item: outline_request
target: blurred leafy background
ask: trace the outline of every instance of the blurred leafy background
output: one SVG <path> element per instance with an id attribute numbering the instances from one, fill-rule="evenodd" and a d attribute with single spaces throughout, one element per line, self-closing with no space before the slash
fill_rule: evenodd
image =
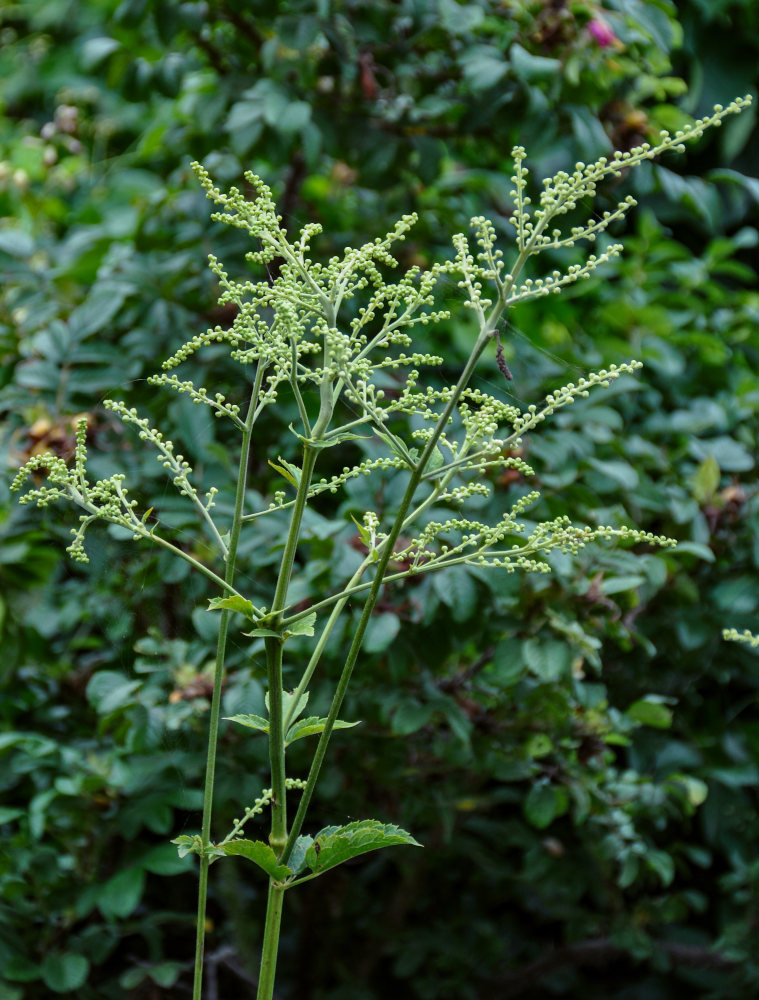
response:
<path id="1" fill-rule="evenodd" d="M 147 386 L 145 379 L 185 338 L 231 317 L 218 307 L 207 252 L 242 270 L 243 238 L 214 224 L 188 163 L 199 158 L 222 184 L 238 183 L 249 167 L 273 184 L 287 225 L 322 222 L 321 253 L 376 236 L 404 211 L 421 213 L 403 262 L 423 265 L 448 251 L 450 235 L 483 213 L 508 232 L 511 146 L 522 143 L 537 176 L 642 140 L 756 88 L 759 10 L 753 0 L 549 0 L 401 0 L 397 2 L 210 0 L 8 0 L 0 5 L 0 441 L 9 475 L 0 479 L 0 826 L 0 998 L 155 998 L 188 996 L 195 880 L 168 840 L 197 827 L 213 628 L 205 585 L 162 556 L 102 531 L 84 569 L 65 559 L 71 511 L 28 512 L 8 497 L 11 470 L 32 453 L 71 450 L 75 417 L 87 414 L 94 473 L 123 468 L 183 546 L 200 544 L 156 464 L 100 405 L 110 393 L 140 407 L 171 432 L 209 484 L 225 480 L 235 459 L 222 430 L 191 405 Z M 622 1000 L 753 995 L 759 988 L 755 940 L 759 912 L 759 658 L 749 649 L 721 643 L 721 626 L 756 627 L 759 590 L 757 206 L 759 191 L 755 112 L 749 111 L 681 157 L 642 170 L 601 194 L 598 210 L 630 190 L 638 199 L 622 261 L 577 291 L 515 309 L 502 338 L 515 381 L 505 386 L 491 358 L 475 378 L 525 405 L 589 369 L 636 356 L 647 365 L 640 377 L 565 410 L 524 445 L 543 491 L 540 513 L 566 513 L 579 522 L 628 523 L 681 540 L 677 553 L 603 550 L 554 561 L 554 575 L 527 579 L 463 571 L 390 590 L 379 612 L 348 711 L 365 724 L 335 746 L 311 821 L 315 826 L 371 815 L 409 828 L 427 849 L 384 854 L 332 875 L 326 898 L 309 885 L 288 899 L 280 993 L 283 1000 L 348 1000 L 562 996 Z M 252 996 L 263 909 L 263 884 L 233 862 L 214 870 L 209 928 L 209 995 Z M 355 480 L 338 509 L 312 513 L 298 584 L 304 602 L 321 595 L 355 558 L 350 513 L 382 502 Z M 264 746 L 225 729 L 218 801 L 222 825 L 266 785 Z M 262 663 L 242 644 L 233 650 L 223 714 L 262 710 Z M 277 487 L 266 459 L 288 449 L 287 405 L 269 423 L 253 458 L 254 488 L 264 496 Z M 454 376 L 470 329 L 461 315 L 429 336 Z M 263 586 L 282 538 L 275 531 L 243 549 L 252 587 Z M 209 351 L 191 364 L 195 379 L 243 397 L 238 375 Z M 482 511 L 497 516 L 502 481 Z M 325 672 L 340 666 L 336 642 Z"/>

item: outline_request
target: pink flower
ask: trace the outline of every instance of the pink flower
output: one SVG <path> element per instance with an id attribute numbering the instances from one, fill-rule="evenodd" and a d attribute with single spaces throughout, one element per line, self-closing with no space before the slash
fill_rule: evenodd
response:
<path id="1" fill-rule="evenodd" d="M 604 21 L 595 17 L 587 25 L 588 31 L 599 46 L 604 48 L 612 44 L 617 40 L 617 36 L 609 25 Z"/>

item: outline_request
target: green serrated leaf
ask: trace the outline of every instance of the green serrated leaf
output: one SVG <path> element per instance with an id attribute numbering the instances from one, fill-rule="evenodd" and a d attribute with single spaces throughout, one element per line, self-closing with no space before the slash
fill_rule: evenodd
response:
<path id="1" fill-rule="evenodd" d="M 239 840 L 233 840 L 217 846 L 226 856 L 241 856 L 251 861 L 260 867 L 271 877 L 278 881 L 282 881 L 293 874 L 292 867 L 280 864 L 271 846 L 261 841 Z"/>
<path id="2" fill-rule="evenodd" d="M 314 612 L 297 621 L 291 626 L 286 629 L 285 636 L 297 635 L 314 636 L 314 628 L 316 621 L 316 613 Z"/>
<path id="3" fill-rule="evenodd" d="M 298 721 L 289 727 L 286 735 L 285 746 L 289 745 L 297 740 L 312 735 L 320 734 L 324 729 L 327 722 L 327 718 L 310 717 Z M 351 728 L 361 723 L 359 722 L 348 723 L 340 720 L 336 720 L 333 727 L 335 729 L 342 729 Z"/>
<path id="4" fill-rule="evenodd" d="M 295 697 L 295 692 L 282 691 L 283 718 L 289 717 L 292 721 L 298 718 L 307 705 L 310 696 L 310 692 L 305 692 L 301 695 L 291 712 L 291 707 Z M 269 692 L 265 692 L 264 699 L 266 707 L 270 713 Z"/>
<path id="5" fill-rule="evenodd" d="M 171 843 L 177 845 L 179 857 L 183 858 L 192 853 L 202 854 L 202 841 L 200 835 L 181 835 L 171 841 Z"/>
<path id="6" fill-rule="evenodd" d="M 278 472 L 292 485 L 297 489 L 300 481 L 301 470 L 296 466 L 286 461 L 279 457 L 280 466 L 269 460 L 268 463 L 274 470 Z"/>
<path id="7" fill-rule="evenodd" d="M 225 721 L 232 721 L 243 726 L 257 730 L 265 733 L 269 733 L 269 722 L 262 717 L 252 714 L 240 714 L 229 717 L 224 717 Z"/>
<path id="8" fill-rule="evenodd" d="M 306 854 L 313 842 L 314 838 L 307 835 L 302 835 L 297 838 L 289 859 L 288 866 L 292 869 L 294 874 L 298 874 L 306 867 Z"/>
<path id="9" fill-rule="evenodd" d="M 443 454 L 437 445 L 430 455 L 425 465 L 424 472 L 426 474 L 432 473 L 445 464 L 445 459 Z"/>
<path id="10" fill-rule="evenodd" d="M 244 615 L 247 619 L 255 620 L 253 606 L 250 601 L 237 595 L 233 595 L 221 598 L 213 598 L 209 601 L 208 610 L 219 610 L 224 609 L 234 611 Z"/>
<path id="11" fill-rule="evenodd" d="M 375 820 L 354 821 L 343 827 L 332 826 L 324 828 L 314 838 L 313 842 L 306 852 L 306 863 L 313 872 L 319 874 L 364 853 L 390 846 L 399 845 L 421 846 L 410 834 L 394 825 L 381 823 Z"/>
<path id="12" fill-rule="evenodd" d="M 366 435 L 361 435 L 346 431 L 338 431 L 336 433 L 314 443 L 322 448 L 331 447 L 346 441 L 355 440 L 368 440 L 371 438 Z"/>
<path id="13" fill-rule="evenodd" d="M 410 465 L 414 464 L 418 455 L 418 448 L 407 449 L 403 443 L 392 435 L 387 432 L 381 431 L 374 427 L 373 432 L 389 447 L 392 452 Z"/>
<path id="14" fill-rule="evenodd" d="M 352 515 L 351 514 L 351 519 L 356 526 L 361 540 L 366 547 L 371 547 L 372 541 L 371 534 L 367 528 Z"/>

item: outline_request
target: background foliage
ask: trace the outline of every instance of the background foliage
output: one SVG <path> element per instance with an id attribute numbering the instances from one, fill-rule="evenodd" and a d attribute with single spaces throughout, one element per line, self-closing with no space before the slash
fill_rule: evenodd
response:
<path id="1" fill-rule="evenodd" d="M 502 336 L 515 381 L 502 388 L 523 406 L 586 370 L 636 356 L 646 363 L 642 376 L 565 410 L 525 445 L 543 488 L 542 510 L 584 522 L 628 523 L 682 540 L 678 552 L 596 551 L 555 563 L 553 576 L 528 579 L 460 572 L 387 591 L 347 715 L 365 724 L 335 744 L 312 822 L 349 822 L 373 802 L 377 817 L 412 830 L 426 851 L 379 856 L 332 875 L 328 899 L 309 886 L 288 900 L 282 997 L 372 1000 L 394 989 L 411 998 L 556 995 L 613 998 L 749 995 L 759 984 L 753 937 L 759 916 L 757 655 L 720 641 L 721 626 L 755 627 L 759 596 L 757 201 L 755 115 L 743 114 L 688 154 L 620 182 L 640 199 L 622 262 L 576 292 L 516 310 Z M 252 168 L 274 185 L 287 223 L 323 222 L 320 252 L 380 233 L 399 213 L 418 210 L 422 221 L 406 244 L 407 264 L 432 261 L 472 214 L 487 214 L 508 232 L 510 146 L 523 143 L 538 174 L 632 144 L 753 88 L 759 40 L 759 15 L 750 0 L 516 2 L 433 0 L 256 3 L 227 0 L 30 0 L 0 6 L 0 396 L 3 453 L 10 470 L 31 453 L 71 450 L 75 417 L 87 413 L 93 470 L 125 468 L 181 544 L 197 546 L 187 514 L 132 438 L 121 434 L 99 401 L 111 393 L 153 414 L 211 483 L 224 480 L 233 462 L 215 422 L 143 381 L 180 342 L 209 325 L 227 321 L 203 258 L 210 249 L 233 267 L 248 248 L 214 224 L 187 164 L 197 157 L 225 184 Z M 0 998 L 183 996 L 190 964 L 194 877 L 167 840 L 196 826 L 215 620 L 205 613 L 206 587 L 163 556 L 102 532 L 85 571 L 64 559 L 71 514 L 50 509 L 44 521 L 12 504 L 0 480 L 0 606 L 2 610 Z M 230 861 L 211 882 L 210 987 L 250 996 L 263 911 L 262 885 Z M 340 509 L 312 514 L 298 585 L 304 601 L 317 597 L 355 556 L 351 511 L 380 503 L 355 482 Z M 223 824 L 266 785 L 264 746 L 225 730 L 219 804 Z M 261 661 L 241 645 L 233 654 L 223 713 L 262 711 Z M 254 482 L 263 495 L 279 487 L 266 460 L 288 449 L 286 405 L 254 455 Z M 469 328 L 458 318 L 432 335 L 455 375 Z M 278 538 L 251 536 L 243 555 L 260 580 L 276 562 Z M 194 372 L 234 396 L 212 354 Z M 503 381 L 492 358 L 476 376 L 480 385 Z"/>

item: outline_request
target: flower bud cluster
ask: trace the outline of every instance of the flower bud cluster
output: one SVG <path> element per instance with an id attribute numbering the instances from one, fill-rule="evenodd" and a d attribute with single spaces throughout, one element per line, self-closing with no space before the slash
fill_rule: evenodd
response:
<path id="1" fill-rule="evenodd" d="M 248 199 L 237 187 L 222 193 L 201 165 L 193 165 L 202 188 L 219 209 L 212 217 L 247 232 L 255 243 L 245 260 L 266 272 L 262 280 L 233 279 L 214 255 L 208 261 L 219 287 L 219 304 L 235 310 L 230 328 L 216 326 L 179 347 L 149 383 L 185 394 L 248 433 L 263 408 L 276 402 L 283 387 L 294 397 L 303 428 L 302 440 L 312 441 L 313 405 L 303 387 L 319 389 L 319 449 L 359 436 L 352 431 L 368 423 L 391 454 L 370 457 L 310 486 L 309 497 L 336 492 L 350 480 L 373 472 L 414 469 L 426 492 L 416 511 L 419 517 L 435 503 L 457 506 L 488 493 L 491 487 L 482 474 L 499 468 L 516 469 L 521 480 L 533 471 L 514 451 L 521 437 L 557 410 L 641 366 L 636 361 L 596 372 L 549 395 L 542 406 L 530 406 L 525 412 L 477 389 L 420 386 L 421 368 L 442 365 L 440 355 L 414 350 L 412 327 L 446 320 L 448 312 L 437 307 L 436 292 L 439 279 L 454 276 L 478 325 L 477 351 L 483 351 L 508 305 L 554 293 L 589 276 L 623 249 L 616 243 L 561 271 L 534 277 L 519 277 L 530 258 L 544 250 L 571 247 L 583 239 L 592 243 L 635 204 L 628 196 L 612 210 L 564 230 L 551 224 L 595 196 L 599 183 L 667 151 L 677 151 L 751 102 L 743 97 L 673 134 L 662 132 L 659 141 L 565 170 L 546 180 L 536 206 L 530 200 L 524 148 L 514 148 L 513 192 L 517 255 L 509 274 L 492 223 L 480 215 L 471 219 L 472 238 L 460 233 L 453 238 L 454 258 L 423 271 L 414 266 L 394 281 L 386 277 L 399 266 L 393 250 L 416 222 L 416 215 L 404 215 L 387 234 L 320 263 L 309 258 L 311 243 L 322 227 L 312 222 L 291 239 L 277 213 L 271 191 L 255 174 L 245 174 L 254 196 Z M 459 564 L 499 566 L 510 571 L 549 572 L 545 556 L 553 550 L 576 553 L 591 541 L 619 539 L 643 544 L 670 545 L 669 539 L 625 528 L 575 527 L 564 517 L 528 529 L 522 514 L 538 496 L 530 491 L 514 502 L 495 526 L 454 513 L 430 522 L 393 558 L 417 573 Z M 55 455 L 34 456 L 13 480 L 14 491 L 44 470 L 47 484 L 29 490 L 21 500 L 43 506 L 65 496 L 84 510 L 70 547 L 73 558 L 86 560 L 83 544 L 86 529 L 97 517 L 127 527 L 137 539 L 155 534 L 136 514 L 121 475 L 92 484 L 86 477 L 86 424 L 78 426 L 72 466 Z M 254 366 L 255 395 L 245 423 L 225 396 L 168 373 L 203 346 L 223 344 L 236 363 Z M 107 401 L 106 408 L 137 428 L 141 439 L 151 444 L 178 491 L 194 505 L 225 558 L 227 544 L 211 516 L 215 487 L 202 500 L 191 481 L 192 467 L 148 421 L 122 403 Z M 375 513 L 366 513 L 363 528 L 373 547 L 387 542 Z M 329 425 L 322 415 L 335 417 L 341 393 L 354 413 L 342 428 Z M 290 505 L 285 491 L 275 492 L 270 510 Z M 754 644 L 754 636 L 731 632 L 729 637 Z M 413 507 L 403 534 L 415 530 Z M 399 430 L 404 417 L 414 430 Z M 511 375 L 500 354 L 501 372 Z"/>
<path id="2" fill-rule="evenodd" d="M 586 398 L 592 388 L 596 386 L 607 387 L 615 380 L 624 374 L 632 374 L 643 366 L 639 361 L 632 361 L 616 365 L 611 365 L 609 369 L 603 369 L 580 379 L 578 383 L 570 383 L 546 397 L 545 406 L 540 409 L 534 404 L 530 405 L 525 413 L 513 423 L 514 434 L 518 436 L 534 428 L 559 408 L 570 404 L 579 398 Z"/>
<path id="3" fill-rule="evenodd" d="M 64 499 L 72 500 L 87 512 L 79 517 L 79 526 L 72 529 L 73 540 L 66 549 L 74 560 L 83 563 L 90 562 L 83 545 L 85 534 L 90 524 L 99 518 L 142 534 L 148 531 L 133 512 L 137 502 L 128 498 L 128 490 L 122 485 L 125 478 L 122 473 L 90 484 L 86 477 L 86 443 L 87 423 L 86 419 L 77 423 L 74 462 L 70 468 L 62 458 L 49 453 L 32 457 L 19 471 L 12 481 L 10 489 L 14 492 L 20 490 L 34 473 L 44 470 L 49 484 L 32 489 L 18 499 L 21 505 L 33 503 L 42 509 L 55 500 Z"/>
<path id="4" fill-rule="evenodd" d="M 729 641 L 733 641 L 748 645 L 753 648 L 759 648 L 759 635 L 755 635 L 749 630 L 740 631 L 734 628 L 723 629 L 723 638 Z"/>
<path id="5" fill-rule="evenodd" d="M 619 255 L 623 248 L 622 244 L 614 244 L 598 256 L 594 254 L 589 255 L 584 264 L 571 264 L 563 275 L 557 271 L 553 271 L 549 277 L 533 279 L 529 278 L 511 294 L 506 298 L 506 303 L 510 306 L 524 300 L 538 298 L 553 293 L 559 293 L 562 288 L 575 283 L 580 280 L 587 280 L 598 267 Z"/>
<path id="6" fill-rule="evenodd" d="M 156 458 L 167 472 L 173 474 L 172 481 L 181 494 L 193 498 L 197 498 L 197 492 L 190 482 L 189 477 L 193 470 L 182 454 L 175 454 L 173 441 L 164 438 L 161 432 L 151 426 L 147 418 L 140 417 L 136 409 L 127 407 L 123 402 L 106 399 L 103 404 L 106 409 L 117 414 L 124 423 L 131 423 L 139 429 L 138 435 L 141 440 L 150 442 L 157 450 Z"/>
<path id="7" fill-rule="evenodd" d="M 424 573 L 454 565 L 471 565 L 502 568 L 511 573 L 516 571 L 549 573 L 552 569 L 544 557 L 555 550 L 574 556 L 591 542 L 618 540 L 630 543 L 671 547 L 676 546 L 677 540 L 630 528 L 574 526 L 566 515 L 538 525 L 527 535 L 525 523 L 520 520 L 525 511 L 539 499 L 538 491 L 531 491 L 518 500 L 496 525 L 489 525 L 464 517 L 452 517 L 443 522 L 430 521 L 417 537 L 394 555 L 394 560 L 408 565 L 405 576 Z M 513 540 L 522 536 L 521 543 Z"/>
<path id="8" fill-rule="evenodd" d="M 368 459 L 352 467 L 344 467 L 342 472 L 329 479 L 323 478 L 314 484 L 309 491 L 309 498 L 327 492 L 334 494 L 351 479 L 355 479 L 362 475 L 367 477 L 375 470 L 401 469 L 407 467 L 407 462 L 397 456 L 384 456 L 374 459 Z"/>
<path id="9" fill-rule="evenodd" d="M 527 193 L 529 175 L 524 163 L 526 156 L 524 148 L 518 145 L 511 151 L 514 164 L 511 195 L 515 206 L 510 220 L 516 231 L 516 246 L 522 261 L 546 248 L 572 247 L 580 240 L 593 241 L 615 221 L 622 218 L 636 203 L 632 196 L 626 196 L 613 211 L 605 211 L 600 218 L 591 218 L 586 224 L 573 226 L 567 234 L 559 228 L 548 229 L 553 220 L 572 211 L 595 197 L 599 184 L 605 179 L 622 177 L 622 172 L 670 151 L 680 153 L 684 151 L 686 142 L 698 139 L 708 128 L 718 127 L 727 116 L 738 113 L 750 105 L 753 99 L 748 95 L 733 101 L 728 106 L 716 105 L 712 114 L 699 119 L 672 134 L 667 131 L 661 131 L 658 143 L 645 142 L 628 151 L 615 153 L 610 157 L 604 155 L 592 163 L 577 162 L 571 172 L 562 170 L 544 181 L 538 204 L 533 210 L 531 199 Z M 567 281 L 558 282 L 554 273 L 554 282 L 531 288 L 525 284 L 509 303 L 559 290 Z M 590 272 L 584 266 L 571 280 L 587 277 Z M 600 256 L 594 266 L 602 262 Z"/>
<path id="10" fill-rule="evenodd" d="M 159 374 L 147 377 L 148 383 L 155 386 L 165 386 L 181 394 L 186 393 L 195 404 L 205 404 L 214 412 L 214 416 L 218 418 L 224 416 L 229 418 L 240 428 L 244 425 L 239 417 L 240 407 L 236 404 L 227 403 L 224 394 L 217 393 L 212 397 L 204 387 L 197 389 L 191 380 L 180 380 L 174 375 Z"/>

